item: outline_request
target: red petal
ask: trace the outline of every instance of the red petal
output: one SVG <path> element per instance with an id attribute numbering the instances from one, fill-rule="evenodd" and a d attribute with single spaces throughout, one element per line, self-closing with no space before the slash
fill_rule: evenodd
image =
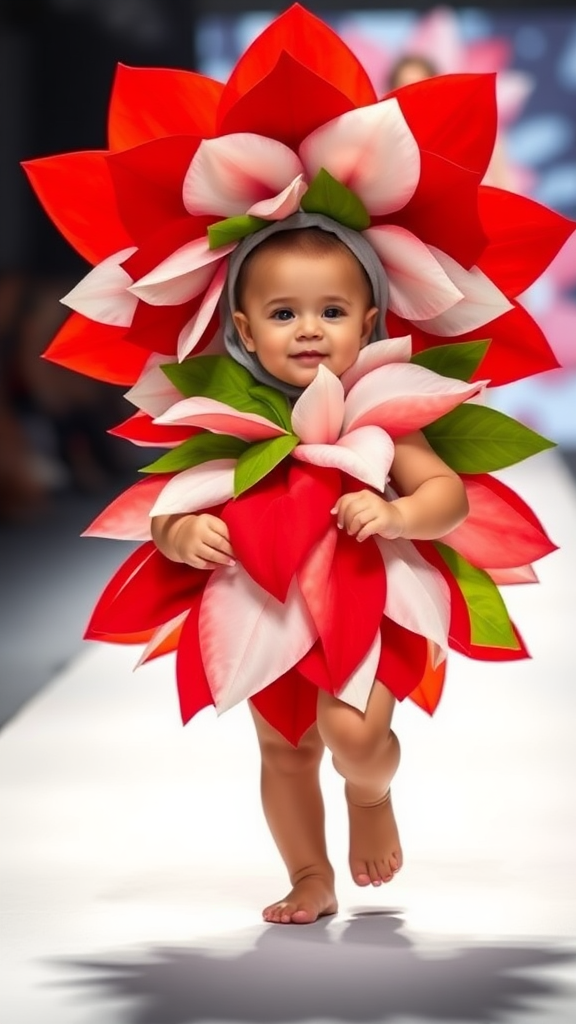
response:
<path id="1" fill-rule="evenodd" d="M 443 541 L 453 547 L 472 564 L 485 569 L 504 569 L 522 566 L 540 559 L 556 549 L 532 510 L 512 489 L 498 479 L 487 474 L 463 475 L 470 507 L 468 517 L 459 527 L 447 534 Z"/>
<path id="2" fill-rule="evenodd" d="M 324 614 L 315 621 L 322 645 L 333 689 L 338 692 L 363 659 L 373 643 L 381 621 L 386 595 L 386 582 L 384 566 L 371 537 L 361 544 L 340 530 L 329 576 L 318 581 L 318 587 L 322 589 Z"/>
<path id="3" fill-rule="evenodd" d="M 131 325 L 126 331 L 126 338 L 135 345 L 148 350 L 144 357 L 145 361 L 151 351 L 170 356 L 175 356 L 177 349 L 178 337 L 182 329 L 200 307 L 203 295 L 201 295 L 185 303 L 174 306 L 152 306 L 142 301 L 138 302 Z M 196 351 L 200 351 L 198 345 Z"/>
<path id="4" fill-rule="evenodd" d="M 255 85 L 237 101 L 219 123 L 219 134 L 223 135 L 238 132 L 251 132 L 273 138 L 296 150 L 304 138 L 316 128 L 354 107 L 352 101 L 335 87 L 304 66 L 287 53 L 281 53 L 275 66 L 262 81 Z"/>
<path id="5" fill-rule="evenodd" d="M 108 168 L 114 186 L 119 214 L 130 236 L 138 245 L 152 233 L 163 227 L 167 222 L 188 216 L 184 205 L 182 188 L 185 174 L 201 140 L 191 136 L 176 136 L 155 140 L 126 151 L 111 154 L 108 158 Z"/>
<path id="6" fill-rule="evenodd" d="M 384 615 L 380 629 L 382 641 L 381 655 L 376 674 L 376 678 L 387 687 L 397 700 L 402 700 L 414 691 L 421 682 L 426 670 L 429 645 L 426 638 L 403 627 Z"/>
<path id="7" fill-rule="evenodd" d="M 184 623 L 180 636 L 176 660 L 176 675 L 182 720 L 185 724 L 204 708 L 214 704 L 205 671 L 200 648 L 198 622 L 203 594 L 203 590 L 192 595 L 190 612 Z"/>
<path id="8" fill-rule="evenodd" d="M 225 506 L 222 517 L 229 527 L 232 546 L 236 556 L 255 581 L 280 601 L 285 600 L 292 577 L 314 544 L 323 536 L 333 520 L 330 511 L 341 492 L 341 478 L 337 471 L 309 465 L 295 465 L 283 464 L 258 484 Z"/>
<path id="9" fill-rule="evenodd" d="M 479 173 L 468 170 L 431 152 L 421 152 L 421 176 L 413 197 L 405 207 L 385 220 L 398 224 L 406 228 L 427 244 L 432 245 L 447 253 L 467 269 L 475 264 L 487 243 L 478 211 L 477 193 L 481 177 Z"/>
<path id="10" fill-rule="evenodd" d="M 495 88 L 495 74 L 451 74 L 438 76 L 405 86 L 390 93 L 385 97 L 396 96 L 404 115 L 421 149 L 436 153 L 446 159 L 484 176 L 491 158 L 496 138 L 497 114 Z"/>
<path id="11" fill-rule="evenodd" d="M 152 417 L 143 412 L 139 411 L 115 427 L 109 429 L 108 433 L 114 436 L 129 440 L 136 444 L 163 447 L 181 443 L 200 431 L 192 427 L 158 424 L 154 423 Z"/>
<path id="12" fill-rule="evenodd" d="M 44 358 L 70 369 L 106 382 L 121 385 L 131 385 L 136 382 L 150 354 L 126 340 L 126 329 L 97 323 L 77 313 L 72 313 L 60 329 L 44 354 Z"/>
<path id="13" fill-rule="evenodd" d="M 205 234 L 207 227 L 214 222 L 214 217 L 194 217 L 187 215 L 163 224 L 155 233 L 147 238 L 140 246 L 138 250 L 123 263 L 124 268 L 133 280 L 137 280 L 152 270 L 162 261 L 174 252 L 189 242 Z"/>
<path id="14" fill-rule="evenodd" d="M 83 151 L 27 161 L 22 165 L 36 194 L 50 218 L 67 241 L 84 257 L 94 265 L 111 254 L 134 244 L 132 239 L 118 213 L 112 181 L 107 167 L 105 151 Z"/>
<path id="15" fill-rule="evenodd" d="M 96 638 L 92 634 L 119 633 L 133 633 L 151 629 L 163 624 L 190 607 L 193 593 L 204 587 L 208 577 L 206 573 L 183 564 L 170 561 L 161 554 L 152 542 L 148 542 L 134 551 L 114 575 L 104 590 L 92 614 L 86 635 L 88 639 Z"/>
<path id="16" fill-rule="evenodd" d="M 297 670 L 293 669 L 251 698 L 253 705 L 269 724 L 294 746 L 298 745 L 300 739 L 316 719 L 317 689 L 301 676 Z"/>
<path id="17" fill-rule="evenodd" d="M 224 88 L 222 84 L 199 74 L 182 70 L 155 68 L 137 68 L 118 64 L 110 102 L 108 125 L 109 143 L 111 150 L 128 149 L 156 138 L 174 135 L 191 134 L 205 138 L 214 135 L 216 111 Z"/>
<path id="18" fill-rule="evenodd" d="M 218 112 L 218 133 L 223 134 L 222 125 L 229 112 L 238 101 L 271 73 L 277 64 L 280 54 L 284 52 L 329 84 L 334 86 L 347 97 L 352 107 L 367 105 L 376 102 L 375 91 L 362 65 L 341 39 L 323 22 L 298 4 L 294 4 L 267 27 L 256 39 L 240 58 L 224 89 Z M 277 117 L 282 120 L 287 110 L 278 104 Z M 304 103 L 313 107 L 313 102 L 304 96 Z M 295 103 L 292 97 L 288 109 Z"/>
<path id="19" fill-rule="evenodd" d="M 576 227 L 574 222 L 527 197 L 497 188 L 482 186 L 479 191 L 479 206 L 480 216 L 489 240 L 489 245 L 477 264 L 497 286 L 508 296 L 518 296 L 530 286 L 544 271 L 574 231 Z"/>
<path id="20" fill-rule="evenodd" d="M 513 299 L 514 308 L 486 325 L 462 335 L 448 338 L 425 333 L 413 324 L 388 311 L 386 315 L 386 322 L 390 337 L 400 337 L 408 334 L 412 335 L 413 351 L 417 352 L 434 346 L 470 340 L 489 339 L 490 344 L 485 357 L 473 375 L 472 380 L 488 378 L 492 386 L 498 386 L 552 369 L 558 368 L 559 364 L 541 329 L 529 313 Z"/>

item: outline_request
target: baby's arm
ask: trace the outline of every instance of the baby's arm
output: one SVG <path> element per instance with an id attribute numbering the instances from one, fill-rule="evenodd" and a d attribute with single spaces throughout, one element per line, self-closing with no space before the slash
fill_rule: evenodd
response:
<path id="1" fill-rule="evenodd" d="M 205 513 L 200 515 L 188 514 L 154 516 L 152 519 L 151 528 L 152 539 L 160 551 L 171 560 L 185 563 L 200 569 L 213 569 L 220 565 L 231 565 L 235 564 L 227 525 L 218 517 Z"/>
<path id="2" fill-rule="evenodd" d="M 468 504 L 464 486 L 458 475 L 447 466 L 431 448 L 422 433 L 415 432 L 396 440 L 395 455 L 391 471 L 393 480 L 404 496 L 388 501 L 373 491 L 365 490 L 342 495 L 335 507 L 339 526 L 361 541 L 374 534 L 392 540 L 400 536 L 412 539 L 434 539 L 444 535 L 464 520 L 468 512 Z"/>

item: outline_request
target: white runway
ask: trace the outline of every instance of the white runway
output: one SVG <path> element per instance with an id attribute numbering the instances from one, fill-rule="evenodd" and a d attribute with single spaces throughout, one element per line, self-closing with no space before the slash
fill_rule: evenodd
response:
<path id="1" fill-rule="evenodd" d="M 329 1022 L 559 1024 L 576 1019 L 576 491 L 558 458 L 547 452 L 504 476 L 531 503 L 561 550 L 537 565 L 541 585 L 506 589 L 507 603 L 532 652 L 532 661 L 497 665 L 453 657 L 446 694 L 433 721 L 408 702 L 398 708 L 395 721 L 404 757 L 394 789 L 406 863 L 397 880 L 379 890 L 355 888 L 346 872 L 346 827 L 340 782 L 325 764 L 330 849 L 339 875 L 340 915 L 308 927 L 263 926 L 259 910 L 287 888 L 282 866 L 267 833 L 259 807 L 257 747 L 244 706 L 217 719 L 211 709 L 181 728 L 170 660 L 132 672 L 139 650 L 91 646 L 0 734 L 1 1020 L 7 1024 L 197 1024 L 233 1022 Z"/>

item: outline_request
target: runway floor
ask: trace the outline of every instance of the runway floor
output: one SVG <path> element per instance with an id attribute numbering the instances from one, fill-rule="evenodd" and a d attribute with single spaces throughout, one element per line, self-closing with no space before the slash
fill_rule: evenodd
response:
<path id="1" fill-rule="evenodd" d="M 356 888 L 347 875 L 346 826 L 340 779 L 324 764 L 329 843 L 339 880 L 340 913 L 306 928 L 262 925 L 259 909 L 286 890 L 283 869 L 265 827 L 258 801 L 258 753 L 245 706 L 217 718 L 210 708 L 181 728 L 170 661 L 131 671 L 139 651 L 90 646 L 0 732 L 1 1016 L 9 1024 L 195 1024 L 239 1022 L 330 1022 L 556 1024 L 576 1021 L 576 676 L 573 645 L 576 628 L 576 490 L 567 470 L 554 453 L 544 453 L 504 475 L 532 505 L 561 549 L 537 566 L 541 585 L 507 589 L 507 603 L 532 652 L 532 660 L 500 666 L 453 657 L 445 696 L 433 721 L 408 702 L 397 709 L 395 721 L 404 756 L 393 791 L 407 863 L 393 883 L 378 890 Z"/>

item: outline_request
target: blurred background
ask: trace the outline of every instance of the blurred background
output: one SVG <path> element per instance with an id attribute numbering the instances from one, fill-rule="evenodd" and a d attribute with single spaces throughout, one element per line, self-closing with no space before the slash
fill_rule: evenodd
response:
<path id="1" fill-rule="evenodd" d="M 89 268 L 60 237 L 35 200 L 19 161 L 75 150 L 104 148 L 107 104 L 116 64 L 189 68 L 223 80 L 245 47 L 286 4 L 195 2 L 188 0 L 2 0 L 0 11 L 0 725 L 10 719 L 81 648 L 83 627 L 98 593 L 129 545 L 80 537 L 80 533 L 109 500 L 137 477 L 139 451 L 105 432 L 130 413 L 120 389 L 82 377 L 39 358 L 68 313 L 58 301 Z M 400 82 L 451 71 L 497 71 L 500 109 L 499 140 L 487 181 L 531 196 L 570 217 L 576 218 L 576 15 L 572 2 L 537 5 L 511 2 L 391 7 L 366 2 L 355 11 L 335 1 L 306 5 L 332 25 L 363 61 L 380 96 Z M 493 404 L 557 441 L 562 459 L 576 472 L 576 245 L 571 242 L 522 301 L 547 333 L 562 369 L 493 392 Z"/>

